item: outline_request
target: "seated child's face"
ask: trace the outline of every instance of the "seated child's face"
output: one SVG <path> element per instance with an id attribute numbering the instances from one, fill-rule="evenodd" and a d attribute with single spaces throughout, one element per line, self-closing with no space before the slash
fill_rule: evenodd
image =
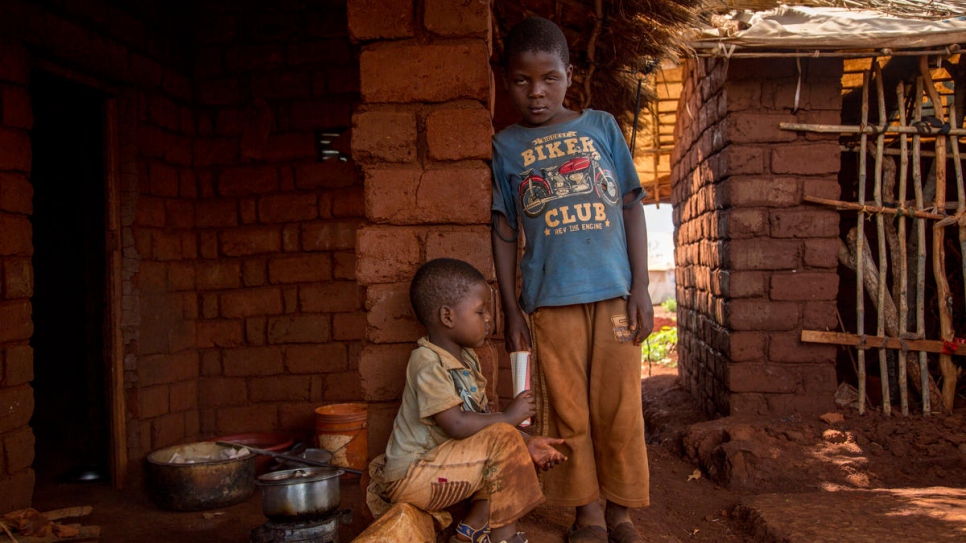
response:
<path id="1" fill-rule="evenodd" d="M 558 54 L 540 51 L 526 51 L 509 59 L 504 82 L 514 104 L 523 117 L 523 125 L 532 127 L 555 124 L 562 121 L 560 113 L 567 111 L 563 106 L 566 90 L 571 85 L 573 68 L 565 64 Z"/>
<path id="2" fill-rule="evenodd" d="M 473 348 L 482 346 L 484 341 L 490 330 L 491 317 L 489 307 L 491 299 L 491 292 L 489 286 L 484 282 L 479 282 L 472 286 L 454 308 L 455 312 L 455 322 L 451 332 L 453 340 L 460 346 Z"/>

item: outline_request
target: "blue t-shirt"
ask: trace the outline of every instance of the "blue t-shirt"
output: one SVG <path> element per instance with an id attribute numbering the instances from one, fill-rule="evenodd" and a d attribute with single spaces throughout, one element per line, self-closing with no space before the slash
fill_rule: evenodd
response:
<path id="1" fill-rule="evenodd" d="M 589 303 L 628 295 L 632 280 L 623 220 L 623 195 L 634 193 L 633 205 L 638 205 L 644 193 L 625 140 L 613 116 L 605 112 L 588 109 L 572 120 L 553 125 L 529 128 L 514 124 L 494 136 L 492 164 L 494 179 L 492 211 L 503 214 L 514 229 L 521 223 L 527 244 L 520 265 L 522 280 L 521 306 L 529 314 L 539 307 Z"/>

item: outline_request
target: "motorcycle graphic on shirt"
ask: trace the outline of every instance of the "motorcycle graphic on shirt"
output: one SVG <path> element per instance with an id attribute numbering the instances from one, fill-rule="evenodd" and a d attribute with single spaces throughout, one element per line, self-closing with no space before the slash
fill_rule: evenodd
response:
<path id="1" fill-rule="evenodd" d="M 599 163 L 600 154 L 595 153 L 586 153 L 578 156 L 556 167 L 540 169 L 540 175 L 536 174 L 534 168 L 521 173 L 523 180 L 519 187 L 520 199 L 524 213 L 531 218 L 539 216 L 550 201 L 595 191 L 600 198 L 612 205 L 616 205 L 620 198 L 619 187 L 611 171 L 602 168 Z"/>

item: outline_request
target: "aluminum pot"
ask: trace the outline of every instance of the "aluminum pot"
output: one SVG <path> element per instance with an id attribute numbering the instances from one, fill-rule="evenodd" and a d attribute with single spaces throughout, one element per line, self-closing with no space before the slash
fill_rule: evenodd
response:
<path id="1" fill-rule="evenodd" d="M 147 458 L 146 470 L 147 479 L 146 490 L 152 500 L 161 508 L 182 511 L 195 511 L 227 507 L 247 500 L 254 492 L 255 455 L 249 454 L 236 458 L 220 459 L 228 448 L 207 442 L 200 442 L 165 448 L 152 453 Z"/>
<path id="2" fill-rule="evenodd" d="M 343 474 L 344 470 L 334 467 L 308 467 L 271 472 L 257 477 L 256 484 L 260 487 L 263 513 L 270 520 L 283 522 L 294 520 L 318 518 L 336 509 L 340 503 L 339 476 Z"/>

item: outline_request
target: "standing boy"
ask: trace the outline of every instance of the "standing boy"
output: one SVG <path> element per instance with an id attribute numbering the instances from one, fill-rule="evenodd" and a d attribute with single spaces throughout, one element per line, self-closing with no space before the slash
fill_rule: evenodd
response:
<path id="1" fill-rule="evenodd" d="M 532 392 L 525 391 L 512 400 L 502 413 L 487 412 L 486 382 L 473 349 L 482 345 L 490 330 L 491 291 L 482 274 L 467 262 L 451 259 L 435 259 L 420 267 L 411 284 L 410 297 L 417 318 L 427 328 L 428 337 L 420 339 L 409 360 L 402 400 L 385 453 L 373 461 L 373 483 L 368 491 L 391 503 L 408 503 L 426 511 L 439 511 L 466 499 L 472 500 L 468 514 L 458 525 L 452 541 L 526 543 L 526 539 L 515 528 L 517 520 L 544 500 L 533 465 L 546 470 L 567 459 L 552 446 L 563 441 L 522 434 L 515 426 L 534 414 Z"/>
<path id="2" fill-rule="evenodd" d="M 493 144 L 493 248 L 504 314 L 506 347 L 510 351 L 533 350 L 538 429 L 542 435 L 564 439 L 570 461 L 542 477 L 548 504 L 576 507 L 576 519 L 568 534 L 569 542 L 641 542 L 627 510 L 649 504 L 648 473 L 640 390 L 641 343 L 653 328 L 653 308 L 648 292 L 646 228 L 642 205 L 643 192 L 624 138 L 611 114 L 589 109 L 578 113 L 562 105 L 572 77 L 567 41 L 558 27 L 548 19 L 529 18 L 514 27 L 506 38 L 504 52 L 504 84 L 523 119 L 494 136 Z M 522 225 L 526 244 L 520 267 L 523 287 L 519 300 L 515 297 L 518 224 Z M 605 510 L 598 502 L 601 496 L 607 501 Z"/>

